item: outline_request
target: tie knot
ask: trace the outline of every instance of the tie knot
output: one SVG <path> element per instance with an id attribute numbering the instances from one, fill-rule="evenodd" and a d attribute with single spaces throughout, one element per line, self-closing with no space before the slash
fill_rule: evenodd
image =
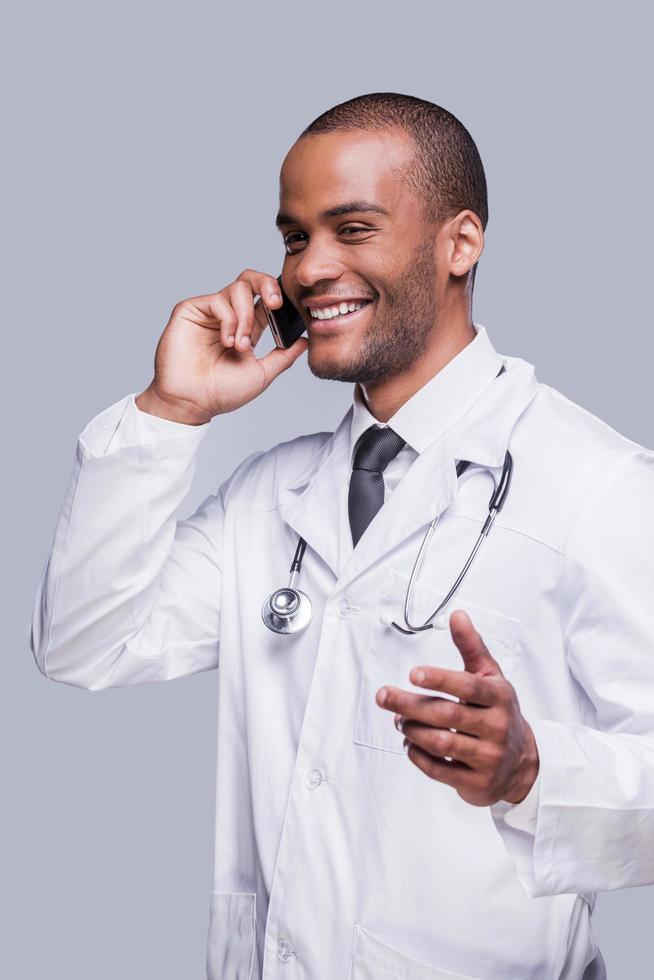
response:
<path id="1" fill-rule="evenodd" d="M 406 443 L 394 430 L 387 426 L 383 427 L 372 426 L 363 433 L 358 441 L 354 455 L 353 470 L 364 470 L 382 473 L 390 462 L 398 453 Z"/>

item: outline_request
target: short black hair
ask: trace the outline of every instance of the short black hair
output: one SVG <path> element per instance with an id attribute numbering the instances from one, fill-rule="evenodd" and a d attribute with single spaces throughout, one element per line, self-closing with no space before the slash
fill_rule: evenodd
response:
<path id="1" fill-rule="evenodd" d="M 425 221 L 439 223 L 468 208 L 479 217 L 484 231 L 488 221 L 487 185 L 483 165 L 476 145 L 467 129 L 452 113 L 440 106 L 418 97 L 390 92 L 378 92 L 357 96 L 326 110 L 302 131 L 299 138 L 316 134 L 352 130 L 382 131 L 395 128 L 403 131 L 413 140 L 415 155 L 409 168 L 399 175 L 421 200 Z M 472 278 L 474 283 L 475 264 Z"/>

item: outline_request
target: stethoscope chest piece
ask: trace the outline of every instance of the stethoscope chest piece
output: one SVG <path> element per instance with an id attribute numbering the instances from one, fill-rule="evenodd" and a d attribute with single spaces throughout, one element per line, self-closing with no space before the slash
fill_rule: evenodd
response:
<path id="1" fill-rule="evenodd" d="M 268 628 L 279 634 L 289 634 L 299 632 L 308 626 L 312 617 L 312 608 L 310 599 L 306 594 L 290 586 L 286 586 L 273 592 L 263 604 L 261 612 L 263 621 Z"/>

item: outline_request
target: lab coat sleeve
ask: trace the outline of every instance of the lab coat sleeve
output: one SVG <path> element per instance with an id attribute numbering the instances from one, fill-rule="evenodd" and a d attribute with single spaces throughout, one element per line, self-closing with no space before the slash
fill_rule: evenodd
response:
<path id="1" fill-rule="evenodd" d="M 132 393 L 95 417 L 78 437 L 75 461 L 58 518 L 51 552 L 40 577 L 29 636 L 30 646 L 39 670 L 51 679 L 89 690 L 166 680 L 217 667 L 220 614 L 221 548 L 224 509 L 223 488 L 208 497 L 187 520 L 176 520 L 176 511 L 190 489 L 200 446 L 211 423 L 195 426 L 160 419 L 138 410 Z"/>
<path id="2" fill-rule="evenodd" d="M 534 798 L 513 806 L 502 802 L 491 807 L 492 818 L 515 862 L 519 880 L 531 897 L 564 893 L 589 893 L 654 883 L 654 454 L 636 447 L 613 455 L 604 468 L 602 487 L 589 488 L 569 542 L 560 590 L 561 627 L 569 666 L 587 706 L 587 724 L 565 723 L 546 718 L 530 719 L 540 757 L 535 822 L 527 817 Z"/>

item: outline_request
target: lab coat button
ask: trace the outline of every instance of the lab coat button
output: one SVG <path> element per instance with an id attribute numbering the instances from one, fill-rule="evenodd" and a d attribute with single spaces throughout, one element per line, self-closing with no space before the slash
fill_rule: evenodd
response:
<path id="1" fill-rule="evenodd" d="M 347 598 L 341 600 L 339 607 L 339 616 L 343 617 L 347 616 L 352 610 L 351 604 Z"/>
<path id="2" fill-rule="evenodd" d="M 320 785 L 324 778 L 322 774 L 318 769 L 312 769 L 307 772 L 306 777 L 306 784 L 308 788 L 313 789 Z"/>
<path id="3" fill-rule="evenodd" d="M 279 939 L 277 945 L 277 953 L 278 959 L 282 962 L 286 962 L 296 955 L 295 951 L 291 947 L 289 943 L 286 939 Z"/>

